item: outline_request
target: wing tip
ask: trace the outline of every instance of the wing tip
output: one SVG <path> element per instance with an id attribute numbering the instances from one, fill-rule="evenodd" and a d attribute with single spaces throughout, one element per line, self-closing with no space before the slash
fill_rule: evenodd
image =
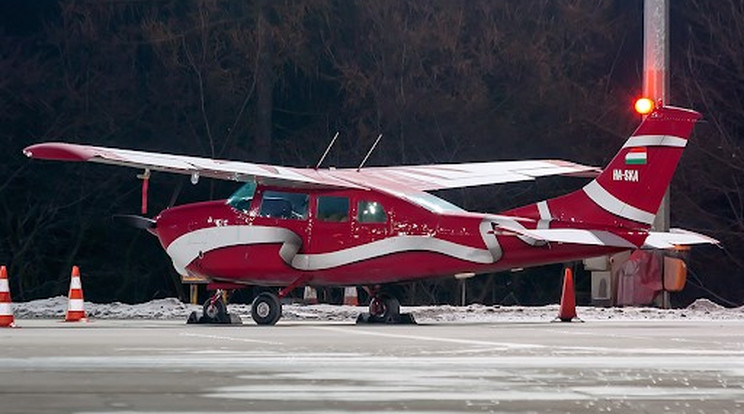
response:
<path id="1" fill-rule="evenodd" d="M 50 142 L 31 145 L 23 149 L 23 154 L 28 158 L 63 161 L 86 161 L 95 156 L 95 153 L 89 148 L 73 144 L 57 142 Z"/>

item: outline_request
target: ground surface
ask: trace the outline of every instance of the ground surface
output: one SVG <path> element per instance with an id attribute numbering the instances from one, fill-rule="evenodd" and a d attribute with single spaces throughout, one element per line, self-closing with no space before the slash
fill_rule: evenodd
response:
<path id="1" fill-rule="evenodd" d="M 414 326 L 359 326 L 346 322 L 283 321 L 275 327 L 257 327 L 248 321 L 242 326 L 187 326 L 180 321 L 126 320 L 96 320 L 86 324 L 68 324 L 52 320 L 18 320 L 22 328 L 0 330 L 0 413 L 123 412 L 379 412 L 383 410 L 422 412 L 563 412 L 586 413 L 611 412 L 744 413 L 744 320 L 695 320 L 593 321 L 569 324 L 515 321 L 480 323 L 464 321 L 431 323 Z"/>

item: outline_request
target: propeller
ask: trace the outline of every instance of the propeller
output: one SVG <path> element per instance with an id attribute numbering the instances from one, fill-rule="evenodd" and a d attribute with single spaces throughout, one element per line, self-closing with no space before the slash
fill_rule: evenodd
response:
<path id="1" fill-rule="evenodd" d="M 120 214 L 118 215 L 113 215 L 113 219 L 120 222 L 133 227 L 144 230 L 153 231 L 156 229 L 156 221 L 152 219 L 143 216 L 133 215 Z"/>

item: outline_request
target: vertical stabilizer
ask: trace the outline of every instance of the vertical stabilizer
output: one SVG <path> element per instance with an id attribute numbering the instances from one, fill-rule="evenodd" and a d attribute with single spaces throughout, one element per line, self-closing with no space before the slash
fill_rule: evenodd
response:
<path id="1" fill-rule="evenodd" d="M 505 214 L 541 219 L 542 223 L 553 221 L 589 223 L 594 225 L 646 229 L 650 228 L 692 131 L 694 123 L 702 116 L 695 111 L 672 107 L 662 107 L 657 109 L 643 121 L 600 175 L 581 189 L 566 195 L 515 209 Z"/>

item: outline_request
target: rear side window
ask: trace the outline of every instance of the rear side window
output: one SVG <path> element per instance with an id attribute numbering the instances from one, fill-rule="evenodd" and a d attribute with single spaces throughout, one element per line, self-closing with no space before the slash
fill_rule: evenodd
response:
<path id="1" fill-rule="evenodd" d="M 359 201 L 358 203 L 357 218 L 360 223 L 384 223 L 387 219 L 387 215 L 381 203 L 373 201 Z"/>
<path id="2" fill-rule="evenodd" d="M 259 215 L 260 217 L 287 219 L 300 220 L 306 220 L 308 216 L 308 194 L 276 191 L 266 191 L 263 195 Z"/>
<path id="3" fill-rule="evenodd" d="M 320 196 L 317 200 L 317 217 L 320 221 L 331 222 L 346 222 L 349 218 L 349 201 L 348 197 Z"/>

